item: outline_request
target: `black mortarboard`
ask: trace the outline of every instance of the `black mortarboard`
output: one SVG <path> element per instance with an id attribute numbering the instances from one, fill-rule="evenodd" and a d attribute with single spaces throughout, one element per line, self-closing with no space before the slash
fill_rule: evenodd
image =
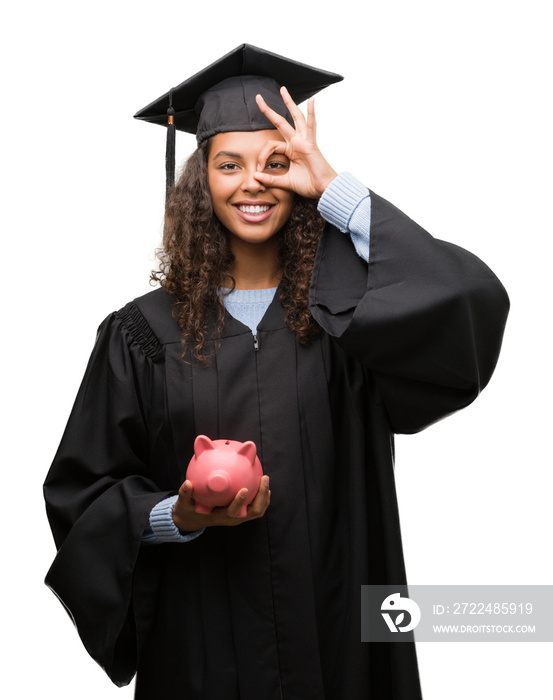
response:
<path id="1" fill-rule="evenodd" d="M 269 106 L 293 124 L 292 119 L 279 92 L 281 86 L 285 85 L 297 105 L 329 85 L 344 79 L 340 75 L 315 68 L 267 51 L 248 44 L 243 44 L 238 47 L 165 94 L 135 114 L 135 118 L 168 126 L 166 166 L 168 188 L 174 184 L 174 129 L 196 134 L 198 145 L 208 138 L 218 133 L 232 131 L 252 131 L 274 128 L 272 124 L 260 111 L 255 101 L 255 95 L 261 94 Z"/>

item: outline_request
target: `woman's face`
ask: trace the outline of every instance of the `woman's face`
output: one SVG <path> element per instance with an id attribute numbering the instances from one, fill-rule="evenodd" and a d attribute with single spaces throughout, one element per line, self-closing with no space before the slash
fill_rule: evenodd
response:
<path id="1" fill-rule="evenodd" d="M 214 211 L 218 219 L 232 235 L 247 243 L 258 244 L 268 241 L 283 227 L 291 213 L 294 196 L 293 192 L 275 187 L 266 187 L 255 179 L 254 174 L 257 170 L 258 156 L 268 141 L 283 140 L 277 130 L 263 130 L 263 131 L 219 133 L 213 137 L 208 156 L 208 177 Z M 284 155 L 274 154 L 267 159 L 266 170 L 274 175 L 287 173 L 289 166 L 289 161 Z"/>

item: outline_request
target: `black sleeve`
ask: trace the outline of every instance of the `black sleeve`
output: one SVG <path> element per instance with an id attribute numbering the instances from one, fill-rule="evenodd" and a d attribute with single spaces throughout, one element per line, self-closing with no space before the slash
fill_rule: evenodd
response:
<path id="1" fill-rule="evenodd" d="M 148 461 L 147 400 L 151 371 L 151 361 L 128 333 L 119 314 L 114 314 L 103 323 L 67 426 L 44 486 L 47 512 L 58 551 L 45 582 L 59 598 L 71 616 L 88 651 L 117 685 L 126 685 L 134 676 L 136 661 L 136 627 L 131 606 L 133 575 L 139 554 L 141 539 L 152 507 L 167 494 L 160 491 L 151 477 Z"/>
<path id="2" fill-rule="evenodd" d="M 315 319 L 346 351 L 372 372 L 389 415 L 393 430 L 398 433 L 413 433 L 469 404 L 488 382 L 497 362 L 509 306 L 507 294 L 493 272 L 473 254 L 455 245 L 435 239 L 390 203 L 371 192 L 370 258 L 368 266 L 356 253 L 349 238 L 327 223 L 317 252 L 310 293 L 310 308 Z"/>

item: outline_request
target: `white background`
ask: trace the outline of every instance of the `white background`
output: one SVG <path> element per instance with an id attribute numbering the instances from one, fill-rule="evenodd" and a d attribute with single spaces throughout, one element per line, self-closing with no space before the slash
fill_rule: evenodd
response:
<path id="1" fill-rule="evenodd" d="M 133 119 L 131 115 L 158 96 L 244 41 L 344 75 L 346 79 L 316 98 L 321 147 L 336 169 L 349 171 L 437 236 L 458 243 L 482 257 L 502 279 L 512 298 L 512 311 L 497 372 L 477 403 L 420 435 L 398 438 L 396 471 L 409 580 L 417 584 L 551 584 L 551 361 L 550 258 L 552 177 L 551 32 L 545 1 L 443 0 L 314 3 L 164 2 L 121 1 L 86 3 L 30 0 L 2 13 L 0 46 L 2 71 L 1 100 L 3 335 L 2 345 L 4 456 L 2 590 L 3 664 L 0 693 L 5 698 L 132 698 L 132 688 L 117 690 L 84 651 L 67 615 L 41 581 L 55 553 L 42 505 L 41 486 L 65 424 L 99 324 L 107 314 L 148 290 L 148 277 L 160 239 L 163 208 L 165 130 Z M 549 670 L 552 644 L 432 644 L 418 647 L 425 700 L 552 698 Z M 178 134 L 178 156 L 181 161 L 194 149 L 194 137 Z"/>

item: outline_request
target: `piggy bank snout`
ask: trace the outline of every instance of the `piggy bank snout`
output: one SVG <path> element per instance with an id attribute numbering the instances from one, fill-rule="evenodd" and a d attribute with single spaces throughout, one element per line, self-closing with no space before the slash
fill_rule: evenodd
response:
<path id="1" fill-rule="evenodd" d="M 206 485 L 209 490 L 214 493 L 222 493 L 226 491 L 230 488 L 230 483 L 229 478 L 227 472 L 220 470 L 213 470 L 209 475 L 206 481 Z"/>

